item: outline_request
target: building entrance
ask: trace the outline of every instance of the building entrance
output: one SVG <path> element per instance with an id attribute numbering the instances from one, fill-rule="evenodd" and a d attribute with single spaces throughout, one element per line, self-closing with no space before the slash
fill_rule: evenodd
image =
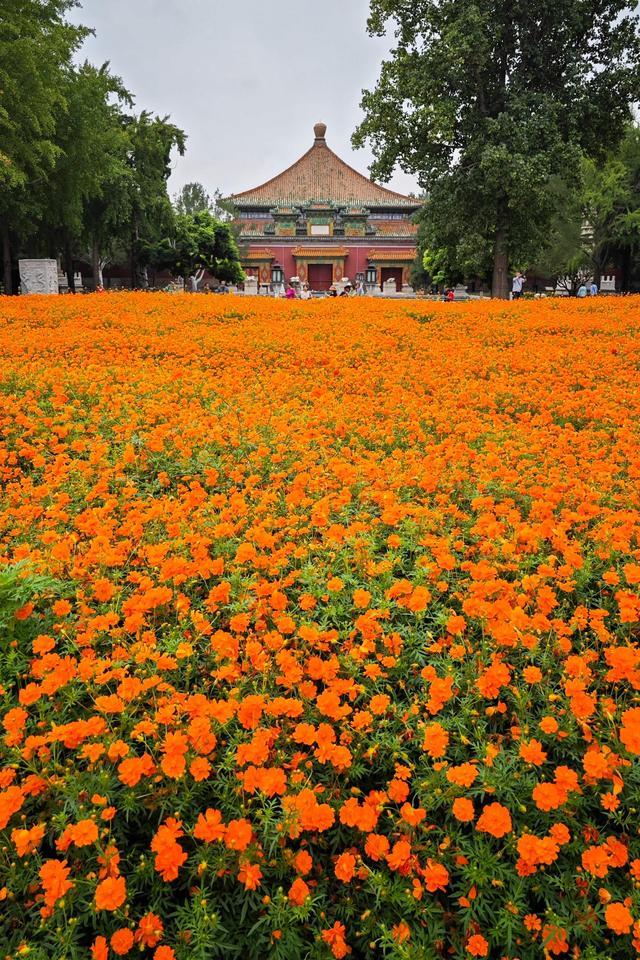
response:
<path id="1" fill-rule="evenodd" d="M 329 290 L 332 284 L 333 272 L 333 266 L 329 263 L 308 264 L 308 283 L 311 290 L 318 291 Z"/>
<path id="2" fill-rule="evenodd" d="M 402 292 L 402 276 L 403 272 L 402 267 L 383 267 L 381 270 L 381 286 L 388 280 L 395 280 L 396 284 L 396 292 Z"/>

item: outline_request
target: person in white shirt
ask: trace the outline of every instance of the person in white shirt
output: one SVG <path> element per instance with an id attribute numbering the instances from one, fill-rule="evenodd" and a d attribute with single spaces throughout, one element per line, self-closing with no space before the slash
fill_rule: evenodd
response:
<path id="1" fill-rule="evenodd" d="M 522 295 L 523 290 L 523 286 L 525 282 L 525 278 L 519 270 L 515 275 L 512 282 L 512 299 L 519 299 Z"/>

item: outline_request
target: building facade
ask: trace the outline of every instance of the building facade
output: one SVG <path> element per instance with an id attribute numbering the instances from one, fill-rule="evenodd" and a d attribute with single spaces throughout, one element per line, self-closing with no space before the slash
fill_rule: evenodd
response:
<path id="1" fill-rule="evenodd" d="M 411 218 L 421 205 L 416 198 L 402 195 L 374 183 L 339 158 L 326 144 L 326 124 L 319 123 L 315 127 L 312 147 L 290 167 L 262 185 L 229 197 L 238 210 L 242 262 L 246 273 L 257 278 L 260 287 L 285 282 L 295 277 L 315 291 L 322 291 L 346 277 L 353 283 L 361 281 L 370 287 L 381 287 L 388 280 L 394 281 L 398 292 L 408 288 L 410 266 L 415 257 L 417 228 Z"/>

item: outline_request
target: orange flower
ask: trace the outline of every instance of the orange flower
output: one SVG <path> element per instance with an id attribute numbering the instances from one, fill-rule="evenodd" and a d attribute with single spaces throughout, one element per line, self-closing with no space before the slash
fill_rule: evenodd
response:
<path id="1" fill-rule="evenodd" d="M 333 927 L 322 932 L 322 940 L 329 945 L 333 956 L 337 960 L 341 960 L 351 953 L 351 949 L 348 945 L 345 938 L 346 929 L 344 925 L 336 920 Z"/>
<path id="2" fill-rule="evenodd" d="M 512 823 L 510 814 L 507 808 L 498 803 L 492 803 L 484 808 L 476 824 L 476 829 L 480 832 L 485 832 L 496 838 L 500 838 L 511 832 L 512 828 Z"/>
<path id="3" fill-rule="evenodd" d="M 42 884 L 44 892 L 44 901 L 46 907 L 50 912 L 60 899 L 63 898 L 67 891 L 73 888 L 73 884 L 68 878 L 70 871 L 66 861 L 50 860 L 46 860 L 40 869 L 39 874 Z"/>
<path id="4" fill-rule="evenodd" d="M 76 846 L 81 847 L 93 844 L 98 838 L 98 829 L 94 820 L 90 819 L 84 819 L 69 828 L 70 837 Z"/>
<path id="5" fill-rule="evenodd" d="M 403 820 L 411 826 L 416 827 L 426 818 L 426 811 L 422 808 L 414 808 L 408 803 L 401 805 L 400 814 Z"/>
<path id="6" fill-rule="evenodd" d="M 263 876 L 262 871 L 259 865 L 250 863 L 246 861 L 241 863 L 240 869 L 238 873 L 238 880 L 244 885 L 245 889 L 252 890 L 257 889 Z"/>
<path id="7" fill-rule="evenodd" d="M 357 588 L 353 594 L 353 603 L 355 607 L 362 609 L 366 608 L 369 606 L 371 599 L 371 594 L 365 589 Z"/>
<path id="8" fill-rule="evenodd" d="M 564 929 L 552 924 L 544 926 L 542 930 L 542 940 L 547 951 L 554 955 L 559 955 L 568 952 L 569 948 L 566 931 Z"/>
<path id="9" fill-rule="evenodd" d="M 547 758 L 547 754 L 538 740 L 533 739 L 527 743 L 521 742 L 519 753 L 520 757 L 528 763 L 537 766 L 543 764 Z"/>
<path id="10" fill-rule="evenodd" d="M 469 788 L 475 781 L 478 774 L 477 767 L 471 763 L 464 763 L 457 766 L 450 766 L 446 772 L 446 777 L 449 782 L 458 786 Z"/>
<path id="11" fill-rule="evenodd" d="M 16 786 L 11 786 L 6 790 L 0 792 L 0 830 L 5 828 L 12 816 L 21 809 L 24 802 L 24 795 L 22 789 Z"/>
<path id="12" fill-rule="evenodd" d="M 371 833 L 368 835 L 365 843 L 365 851 L 372 860 L 377 861 L 384 859 L 388 853 L 390 845 L 388 839 L 384 836 Z"/>
<path id="13" fill-rule="evenodd" d="M 108 960 L 108 947 L 106 939 L 102 936 L 97 936 L 90 949 L 92 960 Z"/>
<path id="14" fill-rule="evenodd" d="M 29 829 L 14 829 L 11 833 L 11 839 L 16 848 L 16 852 L 19 857 L 23 857 L 33 852 L 40 844 L 44 836 L 46 828 L 44 824 L 40 824 L 34 826 Z"/>
<path id="15" fill-rule="evenodd" d="M 113 911 L 119 908 L 124 902 L 126 898 L 126 885 L 124 877 L 107 877 L 98 884 L 95 893 L 95 901 L 96 909 Z"/>
<path id="16" fill-rule="evenodd" d="M 449 742 L 449 734 L 439 723 L 435 722 L 426 726 L 423 745 L 423 749 L 431 757 L 436 759 L 444 756 Z"/>
<path id="17" fill-rule="evenodd" d="M 143 916 L 139 922 L 137 930 L 135 934 L 135 941 L 143 947 L 153 948 L 158 943 L 162 936 L 164 929 L 162 921 L 156 914 L 149 912 Z"/>
<path id="18" fill-rule="evenodd" d="M 129 952 L 133 946 L 134 942 L 134 935 L 133 931 L 127 928 L 121 928 L 112 934 L 110 941 L 111 948 L 116 955 L 123 956 Z"/>
<path id="19" fill-rule="evenodd" d="M 624 711 L 621 716 L 622 724 L 620 732 L 620 739 L 630 753 L 640 754 L 640 707 L 636 707 Z"/>
<path id="20" fill-rule="evenodd" d="M 313 860 L 309 853 L 304 850 L 300 850 L 296 855 L 294 862 L 295 871 L 304 876 L 311 871 L 313 864 Z"/>
<path id="21" fill-rule="evenodd" d="M 405 921 L 401 921 L 392 927 L 392 937 L 399 943 L 404 943 L 410 939 L 411 933 L 409 926 Z"/>
<path id="22" fill-rule="evenodd" d="M 301 906 L 310 894 L 309 888 L 305 881 L 300 878 L 296 878 L 293 882 L 288 893 L 288 898 L 291 903 L 297 906 Z"/>
<path id="23" fill-rule="evenodd" d="M 343 853 L 337 859 L 334 870 L 336 877 L 344 883 L 349 883 L 353 877 L 355 871 L 356 859 L 351 853 Z"/>
<path id="24" fill-rule="evenodd" d="M 163 945 L 156 948 L 153 956 L 155 960 L 176 960 L 174 952 L 172 948 L 166 945 Z"/>
<path id="25" fill-rule="evenodd" d="M 452 810 L 455 818 L 461 822 L 469 822 L 473 820 L 475 816 L 475 811 L 472 801 L 466 798 L 458 798 L 453 802 Z"/>
<path id="26" fill-rule="evenodd" d="M 489 944 L 485 938 L 479 934 L 474 934 L 467 940 L 466 947 L 467 952 L 476 957 L 484 957 L 488 955 Z"/>
<path id="27" fill-rule="evenodd" d="M 160 826 L 151 843 L 151 848 L 155 855 L 155 868 L 165 881 L 171 881 L 176 879 L 180 868 L 187 859 L 187 854 L 176 840 L 183 835 L 180 822 L 168 817 L 164 824 Z"/>
<path id="28" fill-rule="evenodd" d="M 253 831 L 252 827 L 249 821 L 245 819 L 230 820 L 225 832 L 224 841 L 228 849 L 240 851 L 244 851 L 250 844 L 252 839 Z"/>
<path id="29" fill-rule="evenodd" d="M 608 927 L 616 933 L 620 935 L 629 933 L 633 925 L 633 918 L 631 913 L 627 907 L 621 903 L 609 903 L 605 909 L 605 919 Z"/>
<path id="30" fill-rule="evenodd" d="M 225 836 L 226 828 L 222 821 L 222 816 L 219 810 L 208 808 L 204 814 L 199 814 L 193 833 L 195 838 L 209 843 L 223 840 Z"/>
<path id="31" fill-rule="evenodd" d="M 426 867 L 423 869 L 422 874 L 425 880 L 426 887 L 429 892 L 444 891 L 449 883 L 449 874 L 446 868 L 441 864 L 434 862 L 429 858 L 426 863 Z"/>

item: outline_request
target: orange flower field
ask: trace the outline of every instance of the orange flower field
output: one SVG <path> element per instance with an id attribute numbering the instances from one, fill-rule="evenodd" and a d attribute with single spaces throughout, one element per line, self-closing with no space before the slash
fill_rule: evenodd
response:
<path id="1" fill-rule="evenodd" d="M 0 307 L 0 866 L 0 958 L 40 960 L 153 960 L 377 958 L 574 958 L 619 960 L 640 949 L 640 298 L 464 304 L 364 299 L 282 302 L 260 298 L 112 294 L 100 296 L 3 298 Z"/>

